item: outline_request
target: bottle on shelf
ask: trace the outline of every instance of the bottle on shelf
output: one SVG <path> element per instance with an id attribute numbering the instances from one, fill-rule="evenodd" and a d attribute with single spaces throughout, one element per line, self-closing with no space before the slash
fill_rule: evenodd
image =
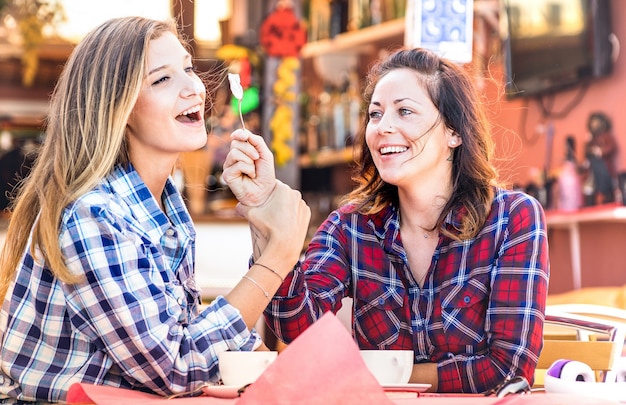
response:
<path id="1" fill-rule="evenodd" d="M 318 140 L 318 145 L 319 149 L 330 148 L 333 144 L 333 117 L 332 90 L 330 86 L 326 85 L 323 91 L 319 95 L 319 113 Z"/>
<path id="2" fill-rule="evenodd" d="M 330 0 L 330 38 L 333 38 L 338 35 L 347 31 L 349 23 L 349 4 L 348 0 Z"/>

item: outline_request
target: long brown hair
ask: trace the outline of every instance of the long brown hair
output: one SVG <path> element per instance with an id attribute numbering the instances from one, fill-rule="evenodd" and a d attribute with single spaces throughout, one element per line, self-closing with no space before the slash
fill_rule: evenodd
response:
<path id="1" fill-rule="evenodd" d="M 417 48 L 397 51 L 376 63 L 367 75 L 364 97 L 365 105 L 369 105 L 374 89 L 381 78 L 391 71 L 397 69 L 411 69 L 418 73 L 416 77 L 425 88 L 445 125 L 462 139 L 462 144 L 453 150 L 452 165 L 452 177 L 453 191 L 437 221 L 436 228 L 454 238 L 467 239 L 475 236 L 483 225 L 491 207 L 497 175 L 496 170 L 491 162 L 494 147 L 489 125 L 477 92 L 469 75 L 462 67 L 437 55 L 429 50 Z M 365 140 L 365 128 L 369 119 L 366 114 L 364 123 L 355 144 L 357 154 L 355 180 L 357 187 L 345 197 L 343 202 L 352 206 L 354 210 L 364 214 L 378 213 L 385 205 L 398 203 L 398 191 L 396 186 L 386 183 L 381 179 Z M 466 210 L 458 234 L 451 234 L 441 227 L 448 213 L 455 208 Z"/>
<path id="2" fill-rule="evenodd" d="M 138 97 L 146 72 L 146 55 L 150 41 L 168 32 L 178 35 L 174 21 L 160 21 L 137 17 L 124 17 L 109 20 L 90 32 L 77 46 L 70 57 L 55 87 L 51 101 L 44 144 L 30 174 L 21 185 L 16 198 L 0 260 L 0 299 L 4 297 L 20 263 L 32 231 L 31 254 L 38 260 L 43 260 L 56 277 L 65 282 L 75 282 L 81 277 L 71 273 L 65 264 L 59 244 L 59 227 L 64 207 L 91 189 L 110 172 L 116 163 L 129 163 L 125 142 L 126 124 Z"/>

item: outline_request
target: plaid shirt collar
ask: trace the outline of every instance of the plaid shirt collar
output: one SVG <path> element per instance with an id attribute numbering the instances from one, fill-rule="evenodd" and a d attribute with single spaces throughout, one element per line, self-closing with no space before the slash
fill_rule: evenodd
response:
<path id="1" fill-rule="evenodd" d="M 398 247 L 397 241 L 400 230 L 400 224 L 399 209 L 396 205 L 389 204 L 388 206 L 376 214 L 372 215 L 368 221 L 368 225 L 374 234 L 380 241 L 385 251 L 389 253 L 402 254 L 403 250 Z M 452 209 L 447 215 L 444 221 L 444 225 L 450 232 L 457 233 L 462 223 L 462 219 L 466 214 L 468 210 L 464 207 Z"/>

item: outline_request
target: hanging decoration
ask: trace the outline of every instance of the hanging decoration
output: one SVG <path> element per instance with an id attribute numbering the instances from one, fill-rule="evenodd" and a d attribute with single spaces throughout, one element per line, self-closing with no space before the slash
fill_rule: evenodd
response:
<path id="1" fill-rule="evenodd" d="M 274 110 L 269 123 L 269 127 L 272 134 L 271 147 L 274 153 L 275 161 L 278 166 L 285 166 L 294 156 L 294 152 L 290 144 L 294 137 L 293 121 L 296 98 L 295 87 L 297 83 L 297 75 L 300 68 L 299 53 L 306 40 L 306 29 L 294 13 L 292 0 L 279 0 L 274 11 L 268 16 L 261 26 L 260 33 L 260 43 L 267 55 L 271 57 L 280 58 L 276 73 L 276 78 L 272 88 L 274 103 Z"/>
<path id="2" fill-rule="evenodd" d="M 283 166 L 294 157 L 294 151 L 290 146 L 290 142 L 293 138 L 293 121 L 294 115 L 293 106 L 296 100 L 296 93 L 294 90 L 297 78 L 297 73 L 300 67 L 300 62 L 298 58 L 292 57 L 285 57 L 281 62 L 277 69 L 277 77 L 273 87 L 274 98 L 276 103 L 276 107 L 269 123 L 269 126 L 273 136 L 271 142 L 271 146 L 275 156 L 276 165 Z"/>
<path id="3" fill-rule="evenodd" d="M 306 42 L 307 35 L 305 26 L 296 16 L 293 9 L 293 5 L 291 1 L 279 0 L 274 11 L 265 19 L 260 28 L 260 43 L 267 54 L 271 56 L 282 57 L 292 56 L 297 58 L 302 47 Z"/>

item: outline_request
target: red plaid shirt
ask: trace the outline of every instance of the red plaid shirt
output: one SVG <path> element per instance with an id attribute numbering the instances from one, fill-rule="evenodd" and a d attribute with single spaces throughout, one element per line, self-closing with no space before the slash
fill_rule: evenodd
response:
<path id="1" fill-rule="evenodd" d="M 475 239 L 457 242 L 441 235 L 424 285 L 421 289 L 408 269 L 406 251 L 401 239 L 397 207 L 390 207 L 374 215 L 348 214 L 342 209 L 333 212 L 320 227 L 310 244 L 303 261 L 285 281 L 265 311 L 267 323 L 282 341 L 291 342 L 326 311 L 339 311 L 344 297 L 353 297 L 352 333 L 361 349 L 412 349 L 415 353 L 415 362 L 438 362 L 439 392 L 482 392 L 494 387 L 507 376 L 522 375 L 532 382 L 534 371 L 542 345 L 543 324 L 549 274 L 549 255 L 544 213 L 540 203 L 523 193 L 498 189 L 485 225 Z M 454 212 L 447 217 L 445 225 L 449 230 L 459 223 L 462 213 Z"/>

